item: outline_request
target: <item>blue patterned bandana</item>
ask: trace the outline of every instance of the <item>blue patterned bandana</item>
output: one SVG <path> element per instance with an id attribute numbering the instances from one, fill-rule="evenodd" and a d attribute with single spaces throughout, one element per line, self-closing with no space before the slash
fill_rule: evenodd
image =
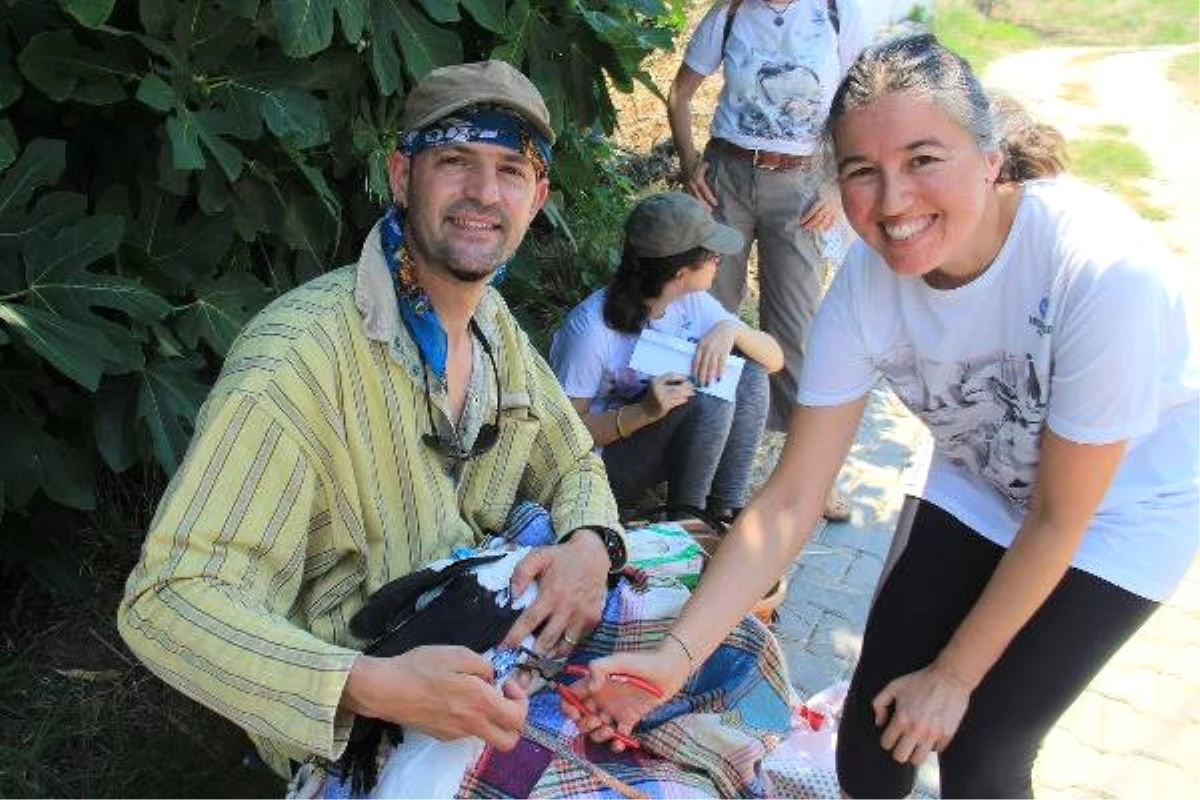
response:
<path id="1" fill-rule="evenodd" d="M 545 177 L 551 160 L 551 146 L 547 139 L 521 117 L 501 107 L 484 105 L 466 108 L 419 130 L 406 132 L 401 138 L 399 149 L 403 154 L 411 156 L 425 149 L 459 143 L 480 142 L 503 146 L 523 154 L 531 161 L 539 178 Z"/>
<path id="2" fill-rule="evenodd" d="M 448 345 L 446 333 L 426 292 L 417 283 L 405 240 L 401 210 L 393 204 L 388 208 L 380 224 L 381 245 L 394 286 L 399 314 L 406 328 L 416 344 L 424 362 L 432 367 L 437 376 L 444 379 Z"/>
<path id="3" fill-rule="evenodd" d="M 430 366 L 439 378 L 444 379 L 448 344 L 446 333 L 428 295 L 416 280 L 415 272 L 405 239 L 403 213 L 399 207 L 391 205 L 380 222 L 381 248 L 393 282 L 400 317 L 419 350 L 423 361 Z M 505 277 L 507 264 L 500 264 L 488 283 L 498 285 Z"/>

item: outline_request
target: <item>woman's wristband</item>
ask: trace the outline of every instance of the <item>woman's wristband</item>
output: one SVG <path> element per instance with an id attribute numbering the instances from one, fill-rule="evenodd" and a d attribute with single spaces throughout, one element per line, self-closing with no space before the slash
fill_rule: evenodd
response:
<path id="1" fill-rule="evenodd" d="M 664 638 L 669 638 L 676 642 L 683 651 L 689 662 L 690 668 L 690 672 L 695 672 L 697 666 L 694 658 L 690 650 L 680 637 L 679 637 L 672 631 L 667 631 Z"/>
<path id="2" fill-rule="evenodd" d="M 622 429 L 621 419 L 621 415 L 625 407 L 626 406 L 621 406 L 616 409 L 615 422 L 615 426 L 618 440 L 626 439 L 627 433 Z"/>

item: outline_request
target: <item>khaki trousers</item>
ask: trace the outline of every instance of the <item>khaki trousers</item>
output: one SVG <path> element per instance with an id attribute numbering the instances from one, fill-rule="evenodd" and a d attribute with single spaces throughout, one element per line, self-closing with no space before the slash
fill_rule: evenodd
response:
<path id="1" fill-rule="evenodd" d="M 706 176 L 718 199 L 716 219 L 743 232 L 746 242 L 743 252 L 723 257 L 711 292 L 727 310 L 736 313 L 747 292 L 747 265 L 751 243 L 758 242 L 759 326 L 778 340 L 785 354 L 785 368 L 771 376 L 770 407 L 767 424 L 769 430 L 784 431 L 793 406 L 808 328 L 819 303 L 826 266 L 815 234 L 801 227 L 799 219 L 820 194 L 823 181 L 817 169 L 771 171 L 754 168 L 749 161 L 738 159 L 710 142 L 703 155 L 708 166 Z"/>

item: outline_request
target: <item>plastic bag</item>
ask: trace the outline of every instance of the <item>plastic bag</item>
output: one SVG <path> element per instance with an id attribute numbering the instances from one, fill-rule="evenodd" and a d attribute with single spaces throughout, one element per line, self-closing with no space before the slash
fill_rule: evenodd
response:
<path id="1" fill-rule="evenodd" d="M 658 576 L 672 577 L 692 590 L 697 585 L 706 554 L 690 533 L 677 522 L 662 522 L 628 529 L 626 535 L 629 563 L 633 566 Z"/>
<path id="2" fill-rule="evenodd" d="M 407 729 L 403 740 L 389 756 L 370 795 L 371 798 L 452 798 L 457 794 L 467 769 L 475 763 L 484 750 L 485 744 L 481 738 L 472 736 L 449 741 L 440 741 L 414 729 Z"/>
<path id="3" fill-rule="evenodd" d="M 800 798 L 825 798 L 841 796 L 837 779 L 835 755 L 837 734 L 842 708 L 849 683 L 844 681 L 828 687 L 807 700 L 794 706 L 792 732 L 763 760 L 763 769 L 770 783 L 770 796 Z"/>

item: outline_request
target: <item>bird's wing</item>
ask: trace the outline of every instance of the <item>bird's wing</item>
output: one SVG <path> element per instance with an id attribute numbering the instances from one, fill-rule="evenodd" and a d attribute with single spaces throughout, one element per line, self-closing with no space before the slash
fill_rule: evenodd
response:
<path id="1" fill-rule="evenodd" d="M 427 592 L 445 584 L 456 576 L 472 569 L 504 558 L 504 553 L 489 554 L 472 556 L 451 562 L 439 562 L 398 578 L 386 584 L 372 594 L 365 605 L 350 619 L 350 630 L 357 638 L 373 641 L 382 635 L 390 628 L 400 625 L 417 610 L 418 600 Z"/>

